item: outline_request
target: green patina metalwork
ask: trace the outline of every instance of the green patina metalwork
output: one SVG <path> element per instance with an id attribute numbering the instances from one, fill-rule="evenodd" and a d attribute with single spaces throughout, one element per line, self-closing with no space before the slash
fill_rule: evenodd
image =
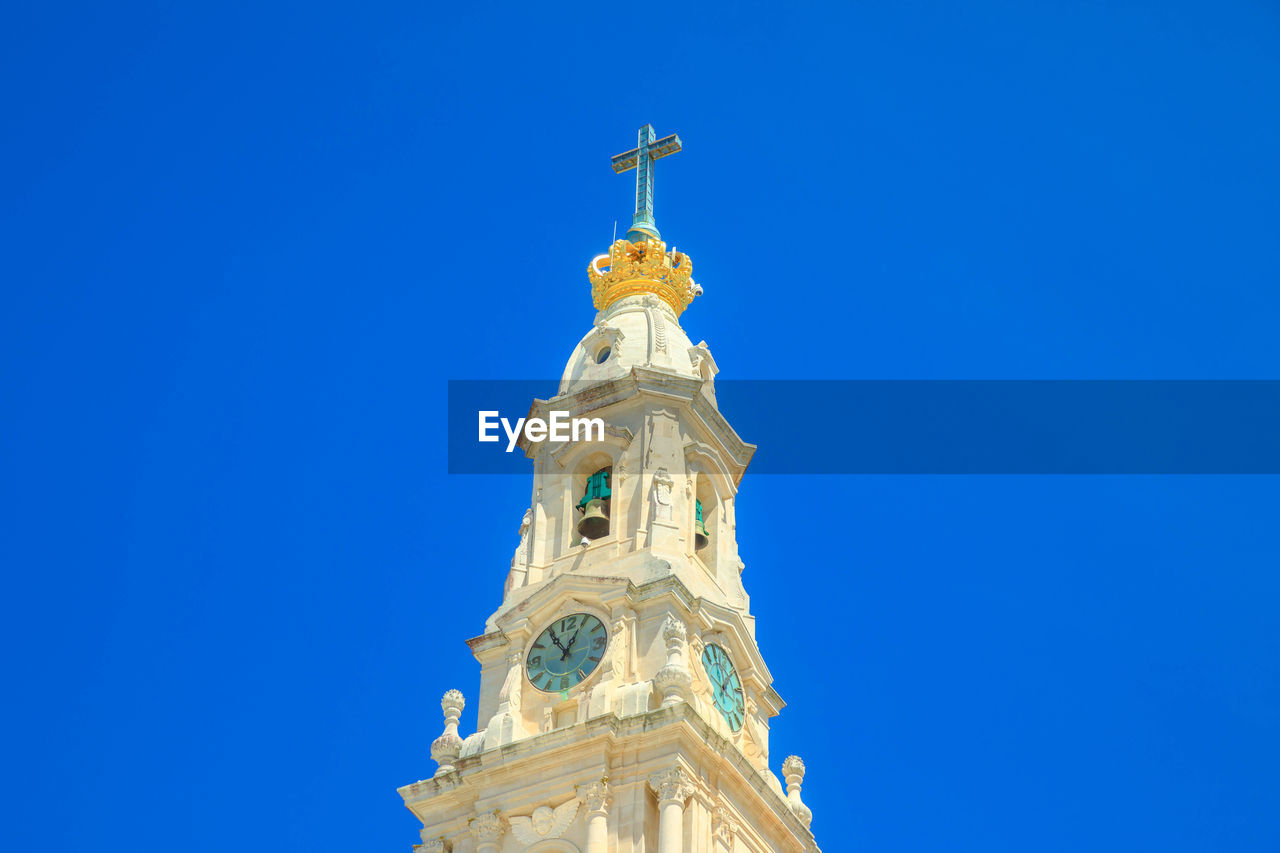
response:
<path id="1" fill-rule="evenodd" d="M 578 503 L 580 509 L 585 507 L 588 502 L 595 499 L 605 500 L 611 498 L 611 491 L 609 487 L 610 469 L 604 468 L 594 473 L 588 478 L 584 495 Z"/>
<path id="2" fill-rule="evenodd" d="M 658 140 L 652 126 L 647 124 L 639 130 L 637 147 L 612 158 L 612 168 L 619 174 L 636 168 L 636 203 L 632 226 L 627 235 L 627 239 L 636 242 L 645 238 L 660 239 L 653 212 L 654 181 L 653 172 L 654 161 L 682 150 L 682 144 L 678 135 L 672 134 Z"/>
<path id="3" fill-rule="evenodd" d="M 696 522 L 699 527 L 702 527 L 704 522 L 703 513 L 703 507 L 700 499 L 695 499 L 696 518 Z"/>

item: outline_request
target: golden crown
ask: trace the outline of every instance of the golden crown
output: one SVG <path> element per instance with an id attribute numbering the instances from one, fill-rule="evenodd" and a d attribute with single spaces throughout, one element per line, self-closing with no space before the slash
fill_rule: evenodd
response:
<path id="1" fill-rule="evenodd" d="M 678 317 L 703 289 L 692 280 L 692 262 L 688 255 L 674 249 L 667 251 L 666 244 L 659 239 L 648 238 L 636 242 L 620 239 L 613 243 L 608 254 L 596 256 L 589 265 L 588 274 L 592 287 L 593 302 L 596 309 L 601 311 L 624 297 L 646 293 L 652 294 L 669 304 Z"/>

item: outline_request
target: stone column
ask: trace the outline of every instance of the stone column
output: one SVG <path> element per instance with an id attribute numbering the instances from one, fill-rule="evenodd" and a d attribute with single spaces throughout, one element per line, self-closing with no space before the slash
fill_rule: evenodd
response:
<path id="1" fill-rule="evenodd" d="M 607 816 L 611 800 L 606 778 L 598 782 L 578 787 L 578 796 L 585 803 L 587 811 L 585 815 L 586 829 L 586 853 L 608 853 L 608 844 L 609 836 Z"/>
<path id="2" fill-rule="evenodd" d="M 693 791 L 685 772 L 678 766 L 671 769 L 652 774 L 649 779 L 649 784 L 658 796 L 660 814 L 658 840 L 658 853 L 683 853 L 683 826 L 684 804 Z"/>
<path id="3" fill-rule="evenodd" d="M 508 827 L 506 820 L 495 810 L 491 812 L 479 814 L 469 822 L 469 829 L 476 842 L 476 853 L 499 853 L 501 846 L 500 840 Z"/>

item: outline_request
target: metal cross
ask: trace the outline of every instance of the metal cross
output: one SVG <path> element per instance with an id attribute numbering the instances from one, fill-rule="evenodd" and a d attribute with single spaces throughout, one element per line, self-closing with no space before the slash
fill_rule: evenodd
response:
<path id="1" fill-rule="evenodd" d="M 654 192 L 653 161 L 682 150 L 682 143 L 678 136 L 673 134 L 655 141 L 655 133 L 652 125 L 647 124 L 639 131 L 637 148 L 612 157 L 612 168 L 619 174 L 636 168 L 636 205 L 632 226 L 627 235 L 633 242 L 648 237 L 660 240 L 653 214 L 653 196 Z"/>

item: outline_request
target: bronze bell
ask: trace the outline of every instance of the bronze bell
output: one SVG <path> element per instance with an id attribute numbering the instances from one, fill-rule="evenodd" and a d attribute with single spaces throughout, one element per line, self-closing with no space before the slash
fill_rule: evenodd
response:
<path id="1" fill-rule="evenodd" d="M 607 513 L 608 503 L 604 500 L 596 498 L 591 500 L 586 503 L 583 516 L 576 527 L 579 534 L 589 540 L 601 539 L 609 533 L 609 519 Z"/>
<path id="2" fill-rule="evenodd" d="M 694 538 L 695 550 L 700 550 L 706 547 L 709 543 L 709 537 L 703 519 L 703 509 L 701 500 L 695 500 L 695 533 Z"/>
<path id="3" fill-rule="evenodd" d="M 700 518 L 695 525 L 695 533 L 694 538 L 695 550 L 700 550 L 706 547 L 709 543 L 709 537 L 703 522 Z"/>

